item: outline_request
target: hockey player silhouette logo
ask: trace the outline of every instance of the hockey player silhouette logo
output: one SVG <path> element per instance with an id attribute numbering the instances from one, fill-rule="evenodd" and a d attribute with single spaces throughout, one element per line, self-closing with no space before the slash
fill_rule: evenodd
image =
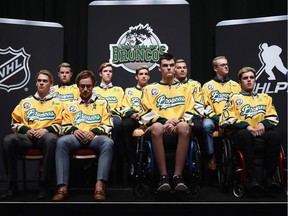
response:
<path id="1" fill-rule="evenodd" d="M 256 76 L 257 80 L 264 71 L 268 76 L 268 80 L 276 80 L 276 78 L 274 72 L 278 71 L 284 74 L 285 76 L 288 71 L 288 70 L 284 65 L 280 55 L 282 52 L 282 48 L 276 45 L 272 45 L 270 46 L 269 47 L 267 43 L 261 43 L 259 46 L 260 51 L 258 55 L 260 60 L 262 64 L 261 68 L 257 71 Z M 274 69 L 276 68 L 277 70 Z"/>

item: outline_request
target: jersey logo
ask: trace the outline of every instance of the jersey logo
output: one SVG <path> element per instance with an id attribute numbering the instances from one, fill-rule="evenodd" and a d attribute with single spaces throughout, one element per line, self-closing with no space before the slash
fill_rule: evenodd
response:
<path id="1" fill-rule="evenodd" d="M 169 108 L 178 106 L 185 105 L 185 98 L 184 96 L 180 96 L 169 98 L 168 99 L 165 95 L 161 95 L 158 99 L 157 97 L 156 106 L 158 108 L 160 109 L 158 110 L 163 110 L 164 108 L 164 110 Z"/>
<path id="2" fill-rule="evenodd" d="M 265 114 L 266 112 L 266 105 L 260 105 L 253 107 L 249 104 L 246 105 L 241 108 L 240 116 L 245 116 L 246 120 L 248 118 L 253 118 L 253 116 L 255 116 L 260 113 L 261 113 Z"/>
<path id="3" fill-rule="evenodd" d="M 131 98 L 130 102 L 133 107 L 139 107 L 140 105 L 140 98 L 136 97 L 132 97 L 134 98 Z"/>
<path id="4" fill-rule="evenodd" d="M 217 91 L 212 92 L 211 97 L 212 102 L 215 103 L 219 103 L 223 101 L 227 101 L 228 97 L 229 97 L 229 93 L 222 92 L 222 93 L 217 90 Z"/>
<path id="5" fill-rule="evenodd" d="M 68 107 L 68 111 L 71 113 L 73 113 L 77 111 L 77 106 L 73 105 L 72 105 Z"/>
<path id="6" fill-rule="evenodd" d="M 25 110 L 30 109 L 31 105 L 31 103 L 29 102 L 24 102 L 22 106 L 24 110 L 25 109 L 27 109 Z"/>
<path id="7" fill-rule="evenodd" d="M 159 89 L 155 88 L 152 88 L 150 92 L 151 95 L 153 96 L 157 96 L 159 93 Z"/>
<path id="8" fill-rule="evenodd" d="M 76 126 L 82 123 L 89 124 L 101 123 L 101 116 L 98 114 L 88 115 L 84 113 L 81 111 L 79 112 L 75 115 L 74 122 L 73 122 L 75 126 Z"/>
<path id="9" fill-rule="evenodd" d="M 127 94 L 130 96 L 133 96 L 134 95 L 134 91 L 132 90 L 128 90 Z"/>
<path id="10" fill-rule="evenodd" d="M 241 106 L 243 103 L 243 99 L 241 98 L 236 99 L 236 103 L 235 101 L 236 105 L 237 106 Z"/>
<path id="11" fill-rule="evenodd" d="M 54 111 L 41 112 L 39 112 L 34 108 L 30 110 L 26 113 L 25 118 L 29 122 L 34 122 L 36 120 L 40 121 L 53 120 L 56 118 L 56 113 L 55 115 Z"/>

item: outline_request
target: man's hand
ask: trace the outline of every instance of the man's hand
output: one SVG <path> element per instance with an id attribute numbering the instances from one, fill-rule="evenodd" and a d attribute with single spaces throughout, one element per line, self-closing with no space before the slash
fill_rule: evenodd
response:
<path id="1" fill-rule="evenodd" d="M 256 128 L 255 130 L 256 136 L 262 136 L 265 132 L 265 126 L 261 123 L 259 123 Z"/>
<path id="2" fill-rule="evenodd" d="M 174 118 L 172 119 L 171 119 L 165 122 L 167 123 L 164 124 L 164 128 L 166 132 L 171 133 L 174 131 L 177 125 L 177 124 L 181 121 L 175 118 Z"/>
<path id="3" fill-rule="evenodd" d="M 27 131 L 26 135 L 30 138 L 35 138 L 39 139 L 40 138 L 44 135 L 48 133 L 48 130 L 43 128 L 39 129 L 31 129 Z"/>
<path id="4" fill-rule="evenodd" d="M 262 136 L 265 132 L 265 126 L 261 123 L 259 123 L 255 129 L 251 126 L 248 126 L 247 129 L 249 131 L 253 134 L 254 137 Z"/>
<path id="5" fill-rule="evenodd" d="M 88 132 L 83 131 L 78 129 L 79 130 L 75 130 L 73 134 L 74 134 L 74 135 L 82 144 L 86 144 L 87 143 L 93 139 L 95 135 L 94 133 L 90 131 Z"/>

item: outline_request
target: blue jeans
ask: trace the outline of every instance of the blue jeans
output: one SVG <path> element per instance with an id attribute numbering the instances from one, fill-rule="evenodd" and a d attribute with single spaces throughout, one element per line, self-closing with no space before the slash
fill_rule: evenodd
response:
<path id="1" fill-rule="evenodd" d="M 214 154 L 214 145 L 213 136 L 213 132 L 216 126 L 212 120 L 208 118 L 204 118 L 202 122 L 203 126 L 204 135 L 204 139 L 206 143 L 207 153 L 209 155 Z"/>
<path id="2" fill-rule="evenodd" d="M 70 161 L 70 154 L 79 149 L 84 148 L 89 148 L 94 150 L 99 156 L 98 162 L 97 177 L 96 175 L 97 180 L 103 180 L 107 182 L 108 180 L 112 162 L 113 152 L 113 147 L 114 143 L 112 139 L 108 137 L 104 136 L 100 136 L 94 139 L 90 142 L 86 144 L 81 144 L 78 140 L 74 135 L 64 135 L 58 139 L 57 143 L 56 152 L 56 160 L 55 158 L 56 163 L 57 185 L 68 185 L 69 181 Z M 78 174 L 81 175 L 81 173 Z"/>

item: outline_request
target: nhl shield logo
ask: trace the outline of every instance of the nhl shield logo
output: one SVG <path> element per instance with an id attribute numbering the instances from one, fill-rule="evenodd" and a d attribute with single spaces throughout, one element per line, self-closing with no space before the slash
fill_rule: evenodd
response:
<path id="1" fill-rule="evenodd" d="M 0 89 L 6 90 L 8 92 L 19 89 L 23 88 L 29 81 L 30 79 L 30 72 L 28 63 L 30 58 L 30 55 L 26 53 L 23 47 L 22 48 L 18 50 L 14 50 L 13 48 L 9 47 L 5 49 L 0 49 L 0 57 L 1 55 L 0 62 Z"/>

